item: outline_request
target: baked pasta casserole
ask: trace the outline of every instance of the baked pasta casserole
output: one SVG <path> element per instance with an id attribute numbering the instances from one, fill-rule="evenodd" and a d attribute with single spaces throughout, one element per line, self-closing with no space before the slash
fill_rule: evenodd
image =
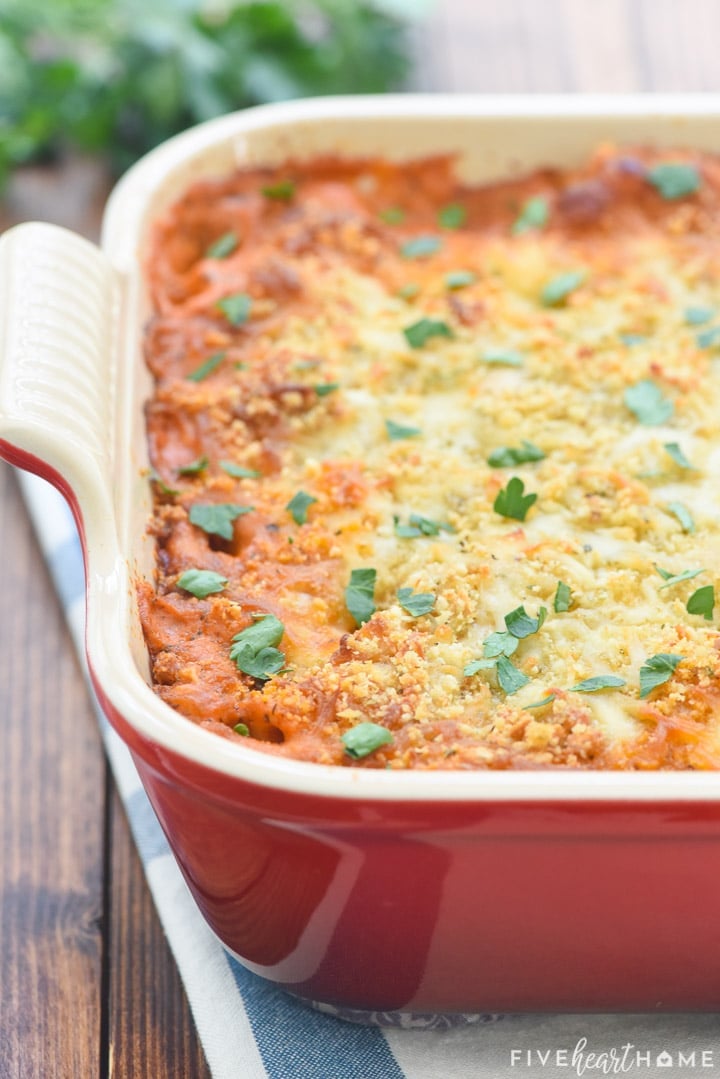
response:
<path id="1" fill-rule="evenodd" d="M 396 769 L 714 769 L 720 765 L 720 668 L 716 603 L 720 544 L 720 158 L 693 152 L 604 146 L 576 170 L 546 170 L 486 186 L 468 186 L 448 157 L 415 161 L 309 159 L 194 183 L 155 226 L 145 263 L 152 308 L 144 345 L 155 388 L 147 408 L 157 580 L 140 586 L 140 604 L 155 691 L 191 722 L 264 751 L 323 764 Z"/>

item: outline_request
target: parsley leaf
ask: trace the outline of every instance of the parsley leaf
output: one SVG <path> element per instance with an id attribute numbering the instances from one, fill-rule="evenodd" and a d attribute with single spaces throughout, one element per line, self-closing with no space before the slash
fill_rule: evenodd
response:
<path id="1" fill-rule="evenodd" d="M 540 461 L 546 457 L 545 453 L 532 443 L 524 439 L 519 447 L 500 447 L 492 451 L 487 460 L 492 467 L 511 467 L 527 463 Z"/>
<path id="2" fill-rule="evenodd" d="M 178 475 L 196 475 L 208 468 L 209 461 L 207 456 L 203 455 L 195 460 L 177 469 Z"/>
<path id="3" fill-rule="evenodd" d="M 527 495 L 523 494 L 525 488 L 524 483 L 519 477 L 512 477 L 505 488 L 501 489 L 498 493 L 493 504 L 493 510 L 503 517 L 524 521 L 528 511 L 537 499 L 537 494 L 531 493 Z"/>
<path id="4" fill-rule="evenodd" d="M 400 298 L 409 301 L 415 298 L 420 293 L 420 284 L 409 282 L 400 287 L 397 291 L 396 295 Z"/>
<path id="5" fill-rule="evenodd" d="M 393 742 L 392 733 L 386 728 L 372 722 L 363 722 L 346 731 L 341 737 L 346 753 L 354 759 L 358 760 L 367 756 L 381 746 Z"/>
<path id="6" fill-rule="evenodd" d="M 202 381 L 217 369 L 224 359 L 226 354 L 225 352 L 218 352 L 212 355 L 193 371 L 186 376 L 187 379 L 196 382 Z"/>
<path id="7" fill-rule="evenodd" d="M 505 656 L 500 656 L 497 660 L 497 665 L 496 669 L 499 683 L 504 692 L 508 695 L 513 694 L 530 682 L 529 677 L 515 667 L 511 661 Z"/>
<path id="8" fill-rule="evenodd" d="M 463 677 L 470 677 L 484 669 L 495 669 L 496 665 L 496 661 L 493 659 L 477 659 L 471 661 L 463 667 Z"/>
<path id="9" fill-rule="evenodd" d="M 518 649 L 518 638 L 508 631 L 495 631 L 483 642 L 483 653 L 486 658 L 495 658 L 502 655 L 509 657 Z"/>
<path id="10" fill-rule="evenodd" d="M 692 579 L 706 570 L 702 569 L 691 569 L 685 570 L 677 574 L 674 574 L 656 565 L 655 569 L 664 580 L 664 584 L 660 586 L 660 590 L 667 588 L 679 583 Z"/>
<path id="11" fill-rule="evenodd" d="M 649 181 L 652 185 L 665 200 L 675 200 L 694 193 L 700 188 L 700 175 L 696 166 L 691 164 L 678 162 L 666 162 L 657 165 L 648 170 L 647 176 Z"/>
<path id="12" fill-rule="evenodd" d="M 555 700 L 556 694 L 552 693 L 541 699 L 523 706 L 523 710 L 526 710 L 543 707 L 549 704 Z"/>
<path id="13" fill-rule="evenodd" d="M 570 692 L 579 692 L 592 693 L 611 688 L 620 688 L 626 685 L 625 680 L 617 676 L 609 674 L 604 674 L 587 678 L 570 688 Z"/>
<path id="14" fill-rule="evenodd" d="M 423 318 L 404 328 L 403 333 L 409 345 L 414 348 L 422 348 L 430 338 L 439 336 L 451 338 L 455 335 L 445 321 Z"/>
<path id="15" fill-rule="evenodd" d="M 720 326 L 713 326 L 701 332 L 696 335 L 696 342 L 699 348 L 708 348 L 713 346 L 720 341 Z"/>
<path id="16" fill-rule="evenodd" d="M 455 529 L 449 524 L 445 522 L 439 522 L 411 512 L 408 525 L 403 525 L 397 515 L 393 517 L 395 534 L 402 538 L 435 537 L 441 532 L 454 533 Z"/>
<path id="17" fill-rule="evenodd" d="M 695 526 L 691 515 L 685 506 L 679 502 L 672 502 L 667 504 L 667 508 L 678 520 L 684 532 L 693 534 Z"/>
<path id="18" fill-rule="evenodd" d="M 467 212 L 465 207 L 458 203 L 453 203 L 445 206 L 440 209 L 437 216 L 437 222 L 439 227 L 450 230 L 458 229 L 465 223 L 467 216 Z"/>
<path id="19" fill-rule="evenodd" d="M 285 507 L 287 511 L 289 511 L 295 522 L 299 525 L 305 524 L 307 520 L 307 513 L 309 506 L 317 502 L 316 498 L 301 490 L 299 490 Z"/>
<path id="20" fill-rule="evenodd" d="M 250 735 L 250 731 L 248 727 L 245 723 L 239 722 L 232 727 L 233 731 L 237 734 L 243 737 L 247 737 Z"/>
<path id="21" fill-rule="evenodd" d="M 175 497 L 180 493 L 179 490 L 169 487 L 160 476 L 155 469 L 151 469 L 148 476 L 151 483 L 155 484 L 160 492 L 164 495 L 171 497 Z"/>
<path id="22" fill-rule="evenodd" d="M 257 679 L 265 681 L 282 669 L 286 662 L 284 653 L 275 647 L 283 637 L 284 625 L 274 615 L 268 614 L 257 617 L 254 622 L 232 638 L 233 643 L 230 652 L 230 657 L 235 663 L 239 670 Z"/>
<path id="23" fill-rule="evenodd" d="M 663 444 L 663 447 L 668 454 L 679 467 L 686 470 L 695 470 L 695 466 L 692 465 L 677 442 Z"/>
<path id="24" fill-rule="evenodd" d="M 523 354 L 517 350 L 510 348 L 492 348 L 484 351 L 481 355 L 481 359 L 486 363 L 492 365 L 500 365 L 514 367 L 519 367 L 523 365 Z"/>
<path id="25" fill-rule="evenodd" d="M 380 211 L 378 216 L 386 223 L 392 225 L 397 225 L 402 224 L 406 216 L 405 212 L 401 207 L 393 206 Z"/>
<path id="26" fill-rule="evenodd" d="M 345 590 L 345 599 L 346 607 L 359 627 L 370 619 L 375 611 L 374 592 L 377 574 L 375 568 L 352 569 L 350 581 Z"/>
<path id="27" fill-rule="evenodd" d="M 537 619 L 528 615 L 523 605 L 506 614 L 504 621 L 508 632 L 518 639 L 523 639 L 537 632 L 543 624 L 547 615 L 547 610 L 543 605 L 539 609 Z"/>
<path id="28" fill-rule="evenodd" d="M 251 297 L 246 293 L 235 293 L 226 296 L 217 301 L 216 307 L 220 309 L 225 316 L 232 325 L 237 326 L 244 324 L 247 320 L 251 311 L 252 303 Z"/>
<path id="29" fill-rule="evenodd" d="M 219 462 L 219 467 L 229 475 L 235 478 L 258 478 L 262 475 L 259 471 L 251 469 L 238 465 L 231 461 L 227 460 L 223 460 Z"/>
<path id="30" fill-rule="evenodd" d="M 228 231 L 209 246 L 205 253 L 205 258 L 218 259 L 222 259 L 228 257 L 237 249 L 239 241 L 237 233 L 233 231 Z"/>
<path id="31" fill-rule="evenodd" d="M 532 230 L 543 228 L 547 223 L 549 216 L 549 210 L 547 200 L 539 195 L 527 200 L 523 205 L 518 216 L 512 226 L 511 231 L 513 235 L 520 235 Z"/>
<path id="32" fill-rule="evenodd" d="M 686 605 L 687 613 L 701 615 L 708 621 L 712 619 L 715 602 L 715 594 L 713 585 L 706 585 L 696 590 L 689 598 Z"/>
<path id="33" fill-rule="evenodd" d="M 555 613 L 561 613 L 569 611 L 572 598 L 570 585 L 558 580 L 553 606 Z"/>
<path id="34" fill-rule="evenodd" d="M 422 235 L 406 241 L 400 248 L 400 253 L 403 258 L 412 259 L 426 257 L 439 251 L 442 246 L 442 241 L 438 236 L 430 235 Z"/>
<path id="35" fill-rule="evenodd" d="M 177 587 L 189 592 L 198 598 L 205 598 L 211 594 L 222 592 L 228 583 L 228 579 L 213 571 L 196 569 L 187 569 L 177 579 Z"/>
<path id="36" fill-rule="evenodd" d="M 397 598 L 399 603 L 402 608 L 413 617 L 418 617 L 429 613 L 433 608 L 437 598 L 435 594 L 429 593 L 414 593 L 411 587 L 406 587 L 398 589 Z"/>
<path id="37" fill-rule="evenodd" d="M 640 691 L 639 695 L 641 699 L 647 697 L 651 691 L 671 678 L 680 662 L 685 658 L 681 655 L 673 654 L 659 653 L 648 658 L 642 666 L 639 673 Z"/>
<path id="38" fill-rule="evenodd" d="M 189 521 L 209 534 L 216 534 L 227 540 L 231 540 L 233 536 L 233 528 L 232 524 L 237 517 L 252 512 L 255 507 L 249 506 L 244 506 L 232 503 L 195 503 L 189 509 Z"/>
<path id="39" fill-rule="evenodd" d="M 262 188 L 262 193 L 267 199 L 281 201 L 290 201 L 294 196 L 296 192 L 296 186 L 294 182 L 286 179 L 267 185 Z"/>
<path id="40" fill-rule="evenodd" d="M 316 393 L 320 397 L 324 397 L 339 389 L 339 383 L 333 382 L 323 383 L 317 384 L 313 387 Z"/>
<path id="41" fill-rule="evenodd" d="M 540 298 L 543 306 L 553 307 L 563 304 L 566 299 L 584 283 L 587 274 L 583 271 L 567 271 L 556 276 L 547 283 L 542 290 Z"/>
<path id="42" fill-rule="evenodd" d="M 445 277 L 445 285 L 447 289 L 452 290 L 459 289 L 477 282 L 477 276 L 474 272 L 465 270 L 450 271 Z"/>
<path id="43" fill-rule="evenodd" d="M 390 419 L 386 419 L 385 425 L 388 436 L 392 441 L 409 439 L 418 436 L 422 434 L 422 429 L 415 427 L 401 425 Z"/>
<path id="44" fill-rule="evenodd" d="M 623 400 L 626 406 L 636 417 L 641 424 L 648 426 L 662 425 L 673 415 L 674 405 L 672 401 L 664 397 L 658 386 L 649 379 L 644 379 L 634 385 L 626 389 Z"/>
<path id="45" fill-rule="evenodd" d="M 689 307 L 685 309 L 684 316 L 685 322 L 689 325 L 699 325 L 709 321 L 714 318 L 716 313 L 713 308 L 705 307 Z"/>

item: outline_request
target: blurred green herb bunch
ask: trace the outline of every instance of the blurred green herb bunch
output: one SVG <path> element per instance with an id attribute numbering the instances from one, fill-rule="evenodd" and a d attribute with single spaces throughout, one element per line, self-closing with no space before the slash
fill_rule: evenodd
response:
<path id="1" fill-rule="evenodd" d="M 147 150 L 186 126 L 256 103 L 333 93 L 381 92 L 401 86 L 409 66 L 406 27 L 401 18 L 375 0 L 249 0 L 0 0 L 0 188 L 16 165 L 32 160 L 49 159 L 69 149 L 102 155 L 116 174 Z"/>

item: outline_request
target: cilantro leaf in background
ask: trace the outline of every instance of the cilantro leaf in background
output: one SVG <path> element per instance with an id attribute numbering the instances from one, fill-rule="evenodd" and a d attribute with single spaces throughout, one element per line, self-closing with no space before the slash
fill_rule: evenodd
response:
<path id="1" fill-rule="evenodd" d="M 423 318 L 404 328 L 403 333 L 409 345 L 413 348 L 422 348 L 430 338 L 439 336 L 450 338 L 454 336 L 452 330 L 445 321 Z"/>
<path id="2" fill-rule="evenodd" d="M 434 606 L 437 598 L 435 594 L 431 593 L 414 593 L 411 587 L 406 587 L 398 589 L 397 598 L 400 605 L 407 613 L 414 617 L 418 617 L 430 613 Z"/>
<path id="3" fill-rule="evenodd" d="M 664 200 L 672 201 L 695 193 L 700 188 L 701 178 L 698 168 L 694 164 L 679 162 L 663 162 L 649 169 L 647 175 L 649 181 Z"/>
<path id="4" fill-rule="evenodd" d="M 185 377 L 190 381 L 199 382 L 203 380 L 215 371 L 223 361 L 225 357 L 225 352 L 216 352 Z"/>
<path id="5" fill-rule="evenodd" d="M 257 679 L 265 681 L 285 667 L 285 655 L 275 647 L 281 640 L 284 634 L 284 624 L 273 615 L 266 614 L 255 617 L 255 621 L 232 638 L 233 643 L 230 652 L 230 657 L 241 671 Z"/>
<path id="6" fill-rule="evenodd" d="M 75 0 L 71 2 L 26 0 L 4 6 L 0 25 L 0 53 L 3 57 L 3 78 L 0 85 L 0 113 L 5 121 L 0 136 L 0 185 L 14 167 L 29 160 L 56 155 L 69 148 L 101 156 L 116 175 L 125 170 L 137 157 L 172 135 L 196 123 L 262 102 L 340 93 L 376 93 L 401 88 L 410 68 L 411 44 L 406 21 L 368 0 L 306 0 L 301 4 L 276 0 L 248 3 L 231 0 L 220 5 L 199 0 L 157 0 L 143 7 L 135 0 Z"/>
<path id="7" fill-rule="evenodd" d="M 370 619 L 376 610 L 374 594 L 377 572 L 374 568 L 362 568 L 352 570 L 350 581 L 345 590 L 345 599 L 346 607 L 359 627 Z"/>
<path id="8" fill-rule="evenodd" d="M 262 188 L 262 193 L 267 199 L 271 200 L 284 202 L 291 201 L 294 197 L 296 190 L 296 186 L 294 182 L 290 180 L 281 180 L 274 183 L 267 185 Z"/>
<path id="9" fill-rule="evenodd" d="M 220 460 L 219 467 L 229 475 L 235 478 L 258 478 L 262 475 L 258 470 L 250 469 L 228 460 Z"/>
<path id="10" fill-rule="evenodd" d="M 246 293 L 241 292 L 226 296 L 216 302 L 216 307 L 221 310 L 230 323 L 235 326 L 239 326 L 245 323 L 249 317 L 252 305 L 251 297 Z"/>
<path id="11" fill-rule="evenodd" d="M 568 271 L 558 275 L 545 284 L 541 292 L 540 298 L 543 306 L 553 307 L 562 305 L 568 297 L 584 283 L 587 274 L 583 271 Z"/>
<path id="12" fill-rule="evenodd" d="M 205 258 L 216 259 L 223 259 L 234 253 L 238 246 L 239 240 L 236 232 L 229 230 L 208 247 L 205 253 Z"/>
<path id="13" fill-rule="evenodd" d="M 437 218 L 438 226 L 445 229 L 452 230 L 458 229 L 465 223 L 467 216 L 467 212 L 464 206 L 458 203 L 455 203 L 444 206 L 439 210 Z"/>
<path id="14" fill-rule="evenodd" d="M 442 241 L 439 236 L 431 235 L 421 235 L 406 241 L 400 246 L 400 253 L 403 258 L 410 259 L 422 258 L 427 257 L 439 251 L 442 246 Z"/>
<path id="15" fill-rule="evenodd" d="M 667 508 L 678 520 L 684 532 L 689 533 L 693 533 L 695 528 L 694 521 L 688 509 L 680 502 L 673 501 L 667 504 Z"/>
<path id="16" fill-rule="evenodd" d="M 307 520 L 307 512 L 309 507 L 313 504 L 317 502 L 316 498 L 301 490 L 294 495 L 285 508 L 291 515 L 294 521 L 299 525 L 305 524 Z"/>
<path id="17" fill-rule="evenodd" d="M 513 467 L 525 463 L 532 463 L 545 459 L 545 453 L 532 443 L 524 439 L 519 447 L 500 447 L 489 454 L 487 461 L 493 467 Z"/>
<path id="18" fill-rule="evenodd" d="M 474 272 L 465 270 L 450 271 L 445 277 L 445 285 L 447 289 L 454 290 L 462 288 L 477 282 L 477 276 Z"/>
<path id="19" fill-rule="evenodd" d="M 368 721 L 356 725 L 341 736 L 341 740 L 348 755 L 354 759 L 362 759 L 383 745 L 392 743 L 393 739 L 392 733 L 386 728 L 378 724 Z"/>
<path id="20" fill-rule="evenodd" d="M 187 476 L 196 475 L 207 469 L 209 462 L 207 455 L 203 455 L 203 456 L 185 465 L 178 468 L 177 472 L 179 476 Z"/>
<path id="21" fill-rule="evenodd" d="M 195 503 L 189 509 L 189 521 L 209 534 L 216 534 L 227 540 L 231 540 L 233 536 L 233 523 L 235 519 L 242 515 L 252 512 L 255 507 L 239 505 L 232 503 Z"/>
<path id="22" fill-rule="evenodd" d="M 529 231 L 543 228 L 547 223 L 549 216 L 549 210 L 547 200 L 539 195 L 527 200 L 523 205 L 511 229 L 512 235 L 520 235 Z"/>
<path id="23" fill-rule="evenodd" d="M 654 426 L 664 424 L 674 413 L 674 403 L 664 396 L 658 386 L 649 379 L 643 379 L 625 391 L 623 399 L 626 406 L 636 417 L 640 423 L 646 426 Z"/>
<path id="24" fill-rule="evenodd" d="M 708 621 L 712 620 L 715 601 L 714 585 L 706 585 L 696 590 L 689 598 L 686 605 L 687 613 L 701 615 Z"/>
<path id="25" fill-rule="evenodd" d="M 698 306 L 685 308 L 684 315 L 685 322 L 689 325 L 699 325 L 709 321 L 715 317 L 716 313 L 715 309 L 708 307 L 699 307 Z"/>
<path id="26" fill-rule="evenodd" d="M 673 675 L 677 667 L 685 657 L 675 654 L 658 653 L 648 658 L 642 666 L 639 673 L 640 691 L 639 695 L 641 699 L 647 697 L 652 690 L 668 681 Z"/>
<path id="27" fill-rule="evenodd" d="M 570 688 L 571 692 L 593 693 L 610 688 L 623 688 L 626 684 L 625 680 L 617 676 L 609 674 L 604 674 L 587 678 Z"/>
<path id="28" fill-rule="evenodd" d="M 676 441 L 672 443 L 664 443 L 663 447 L 668 454 L 677 465 L 682 469 L 694 471 L 695 467 L 688 459 L 680 446 Z"/>
<path id="29" fill-rule="evenodd" d="M 537 499 L 537 494 L 533 493 L 524 495 L 525 486 L 523 481 L 518 477 L 512 477 L 505 488 L 501 489 L 494 500 L 493 507 L 494 511 L 507 518 L 524 521 L 529 510 Z"/>
<path id="30" fill-rule="evenodd" d="M 486 363 L 492 365 L 498 365 L 514 367 L 521 367 L 523 364 L 523 357 L 522 353 L 515 349 L 509 348 L 492 348 L 484 351 L 481 355 L 481 359 Z"/>
<path id="31" fill-rule="evenodd" d="M 696 335 L 696 342 L 699 348 L 710 348 L 720 342 L 720 326 L 712 326 Z"/>
<path id="32" fill-rule="evenodd" d="M 177 579 L 177 586 L 198 598 L 205 598 L 211 594 L 222 592 L 228 583 L 228 579 L 213 571 L 196 569 L 187 569 Z"/>
<path id="33" fill-rule="evenodd" d="M 402 425 L 390 419 L 386 419 L 385 422 L 386 431 L 391 441 L 403 440 L 415 437 L 422 434 L 422 429 L 415 427 Z"/>

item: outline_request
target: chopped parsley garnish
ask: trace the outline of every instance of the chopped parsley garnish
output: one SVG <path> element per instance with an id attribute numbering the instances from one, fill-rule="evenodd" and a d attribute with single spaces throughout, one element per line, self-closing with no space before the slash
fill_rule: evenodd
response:
<path id="1" fill-rule="evenodd" d="M 262 188 L 262 193 L 266 198 L 279 201 L 290 201 L 294 196 L 296 192 L 296 186 L 294 182 L 290 180 L 280 180 L 280 181 L 267 185 Z"/>
<path id="2" fill-rule="evenodd" d="M 519 639 L 507 630 L 506 631 L 494 631 L 483 643 L 483 655 L 487 658 L 492 659 L 502 655 L 509 657 L 516 651 L 518 647 Z"/>
<path id="3" fill-rule="evenodd" d="M 180 493 L 178 489 L 169 487 L 155 470 L 151 469 L 148 477 L 151 483 L 155 484 L 162 494 L 171 497 L 177 496 Z"/>
<path id="4" fill-rule="evenodd" d="M 484 351 L 481 355 L 481 359 L 486 363 L 492 365 L 498 365 L 514 367 L 520 367 L 523 363 L 523 355 L 517 350 L 510 348 L 492 348 Z"/>
<path id="5" fill-rule="evenodd" d="M 262 475 L 259 471 L 247 468 L 228 460 L 220 460 L 219 467 L 229 475 L 235 478 L 258 478 Z"/>
<path id="6" fill-rule="evenodd" d="M 244 506 L 232 503 L 196 503 L 189 509 L 189 521 L 209 534 L 216 534 L 227 540 L 231 540 L 233 536 L 233 523 L 235 519 L 242 515 L 252 512 L 255 507 L 249 506 Z"/>
<path id="7" fill-rule="evenodd" d="M 663 578 L 664 584 L 660 586 L 660 590 L 664 589 L 694 578 L 705 571 L 703 568 L 697 569 L 688 569 L 676 574 L 655 565 L 656 572 Z"/>
<path id="8" fill-rule="evenodd" d="M 228 257 L 237 249 L 239 241 L 238 235 L 233 231 L 228 231 L 217 239 L 214 243 L 209 246 L 205 253 L 205 258 L 218 259 L 222 259 Z"/>
<path id="9" fill-rule="evenodd" d="M 203 455 L 195 460 L 177 469 L 178 475 L 196 475 L 208 468 L 209 461 L 207 456 Z"/>
<path id="10" fill-rule="evenodd" d="M 537 632 L 543 624 L 547 615 L 547 609 L 542 605 L 538 611 L 538 616 L 534 618 L 528 615 L 523 605 L 506 614 L 504 621 L 508 632 L 518 639 L 523 639 Z"/>
<path id="11" fill-rule="evenodd" d="M 439 522 L 411 512 L 408 525 L 402 524 L 397 516 L 393 517 L 395 534 L 402 538 L 435 537 L 441 532 L 452 533 L 456 530 L 449 524 L 445 522 Z"/>
<path id="12" fill-rule="evenodd" d="M 177 587 L 189 592 L 198 598 L 205 598 L 211 594 L 222 592 L 228 583 L 228 579 L 214 571 L 197 569 L 187 569 L 177 579 Z"/>
<path id="13" fill-rule="evenodd" d="M 339 389 L 340 384 L 335 382 L 330 382 L 328 383 L 322 383 L 314 385 L 314 390 L 319 397 L 324 397 Z"/>
<path id="14" fill-rule="evenodd" d="M 513 694 L 530 682 L 529 677 L 515 667 L 513 663 L 505 656 L 500 656 L 497 660 L 496 668 L 499 685 L 507 695 Z"/>
<path id="15" fill-rule="evenodd" d="M 684 316 L 685 322 L 689 325 L 700 325 L 709 321 L 715 317 L 716 312 L 713 308 L 705 307 L 687 307 L 684 312 Z"/>
<path id="16" fill-rule="evenodd" d="M 699 348 L 708 348 L 717 344 L 720 340 L 720 326 L 713 326 L 701 332 L 696 335 L 696 342 Z"/>
<path id="17" fill-rule="evenodd" d="M 435 594 L 431 593 L 414 593 L 411 587 L 407 587 L 398 589 L 397 598 L 400 605 L 407 613 L 414 617 L 418 617 L 429 613 L 433 608 L 437 598 Z"/>
<path id="18" fill-rule="evenodd" d="M 467 216 L 467 212 L 465 207 L 457 202 L 443 207 L 438 211 L 437 222 L 439 227 L 450 230 L 458 229 L 465 223 Z"/>
<path id="19" fill-rule="evenodd" d="M 492 467 L 511 467 L 527 463 L 537 462 L 545 458 L 545 453 L 532 443 L 524 439 L 519 447 L 500 447 L 491 452 L 487 460 Z"/>
<path id="20" fill-rule="evenodd" d="M 440 250 L 442 243 L 441 239 L 437 236 L 431 235 L 421 235 L 405 242 L 400 249 L 400 253 L 403 258 L 412 259 L 426 257 L 435 253 Z"/>
<path id="21" fill-rule="evenodd" d="M 693 533 L 695 528 L 693 519 L 690 513 L 682 503 L 675 501 L 667 504 L 667 510 L 676 517 L 685 533 Z"/>
<path id="22" fill-rule="evenodd" d="M 391 419 L 385 419 L 385 425 L 388 436 L 392 441 L 409 439 L 418 436 L 422 434 L 422 429 L 416 427 L 403 425 L 396 422 Z"/>
<path id="23" fill-rule="evenodd" d="M 494 500 L 493 510 L 503 517 L 524 521 L 529 510 L 538 498 L 536 493 L 524 494 L 525 486 L 523 481 L 518 477 L 512 477 L 505 488 L 501 489 Z"/>
<path id="24" fill-rule="evenodd" d="M 247 737 L 250 735 L 250 731 L 248 727 L 245 723 L 239 722 L 232 727 L 233 731 L 237 734 L 243 737 Z"/>
<path id="25" fill-rule="evenodd" d="M 513 235 L 520 235 L 529 231 L 542 228 L 546 225 L 549 217 L 549 210 L 547 200 L 539 195 L 527 200 L 523 205 L 518 216 L 512 226 L 511 231 Z"/>
<path id="26" fill-rule="evenodd" d="M 439 336 L 450 338 L 454 336 L 452 330 L 445 321 L 423 318 L 404 328 L 403 333 L 409 345 L 414 348 L 422 348 L 430 338 Z"/>
<path id="27" fill-rule="evenodd" d="M 352 569 L 350 581 L 345 590 L 345 599 L 346 607 L 359 627 L 370 619 L 375 611 L 374 592 L 377 574 L 375 568 Z"/>
<path id="28" fill-rule="evenodd" d="M 646 426 L 654 426 L 663 424 L 673 415 L 674 405 L 672 401 L 665 397 L 657 385 L 649 379 L 644 379 L 625 390 L 623 399 L 626 406 L 636 417 L 640 423 Z"/>
<path id="29" fill-rule="evenodd" d="M 652 690 L 668 681 L 674 673 L 678 665 L 685 657 L 675 654 L 658 653 L 648 658 L 640 669 L 639 675 L 640 691 L 639 695 L 641 699 L 647 697 Z"/>
<path id="30" fill-rule="evenodd" d="M 400 287 L 397 291 L 397 296 L 402 299 L 409 301 L 415 298 L 420 293 L 420 287 L 417 283 L 409 282 Z"/>
<path id="31" fill-rule="evenodd" d="M 644 335 L 633 333 L 619 334 L 621 342 L 628 347 L 632 347 L 644 343 L 648 338 Z"/>
<path id="32" fill-rule="evenodd" d="M 249 316 L 252 305 L 251 297 L 246 293 L 241 292 L 228 295 L 217 301 L 216 305 L 222 312 L 231 324 L 235 326 L 239 326 L 245 323 Z"/>
<path id="33" fill-rule="evenodd" d="M 216 370 L 225 358 L 226 352 L 217 352 L 212 355 L 193 371 L 186 376 L 187 379 L 196 382 L 200 382 Z"/>
<path id="34" fill-rule="evenodd" d="M 298 525 L 302 525 L 306 523 L 307 519 L 307 512 L 310 505 L 318 501 L 316 498 L 301 490 L 299 490 L 285 507 Z"/>
<path id="35" fill-rule="evenodd" d="M 555 700 L 556 694 L 552 693 L 541 699 L 523 706 L 523 710 L 526 710 L 544 707 L 551 703 Z"/>
<path id="36" fill-rule="evenodd" d="M 572 600 L 571 588 L 565 582 L 558 581 L 555 595 L 553 603 L 553 608 L 556 613 L 561 613 L 569 611 Z"/>
<path id="37" fill-rule="evenodd" d="M 649 181 L 664 200 L 675 200 L 695 193 L 700 188 L 700 175 L 696 166 L 691 164 L 679 162 L 664 162 L 649 169 L 647 175 Z"/>
<path id="38" fill-rule="evenodd" d="M 387 224 L 394 225 L 398 225 L 404 222 L 406 214 L 404 210 L 401 207 L 393 206 L 392 207 L 388 207 L 380 211 L 378 216 Z"/>
<path id="39" fill-rule="evenodd" d="M 454 290 L 469 286 L 477 281 L 477 276 L 474 272 L 465 270 L 450 271 L 445 277 L 445 285 L 447 289 Z"/>
<path id="40" fill-rule="evenodd" d="M 679 467 L 686 470 L 695 470 L 695 466 L 692 465 L 677 442 L 663 444 L 663 447 L 668 454 Z"/>
<path id="41" fill-rule="evenodd" d="M 689 598 L 686 605 L 687 613 L 701 615 L 708 621 L 712 619 L 715 602 L 715 594 L 713 585 L 706 585 L 696 590 Z"/>
<path id="42" fill-rule="evenodd" d="M 542 290 L 540 298 L 543 306 L 552 307 L 561 305 L 575 291 L 582 285 L 587 275 L 584 271 L 567 271 L 556 276 L 547 283 Z"/>
<path id="43" fill-rule="evenodd" d="M 471 661 L 463 667 L 463 677 L 471 677 L 479 671 L 485 669 L 495 669 L 496 665 L 496 661 L 493 659 L 477 659 Z"/>
<path id="44" fill-rule="evenodd" d="M 346 753 L 355 760 L 362 759 L 382 746 L 393 741 L 392 733 L 383 726 L 368 721 L 359 724 L 344 733 L 341 737 Z"/>
<path id="45" fill-rule="evenodd" d="M 609 688 L 620 688 L 626 685 L 625 680 L 617 676 L 609 674 L 590 677 L 571 687 L 569 691 L 574 692 L 594 693 Z"/>
<path id="46" fill-rule="evenodd" d="M 255 621 L 232 638 L 233 643 L 230 652 L 230 657 L 235 663 L 239 670 L 259 680 L 265 681 L 282 670 L 286 663 L 285 655 L 275 647 L 282 639 L 284 632 L 284 624 L 271 614 L 255 616 Z"/>

